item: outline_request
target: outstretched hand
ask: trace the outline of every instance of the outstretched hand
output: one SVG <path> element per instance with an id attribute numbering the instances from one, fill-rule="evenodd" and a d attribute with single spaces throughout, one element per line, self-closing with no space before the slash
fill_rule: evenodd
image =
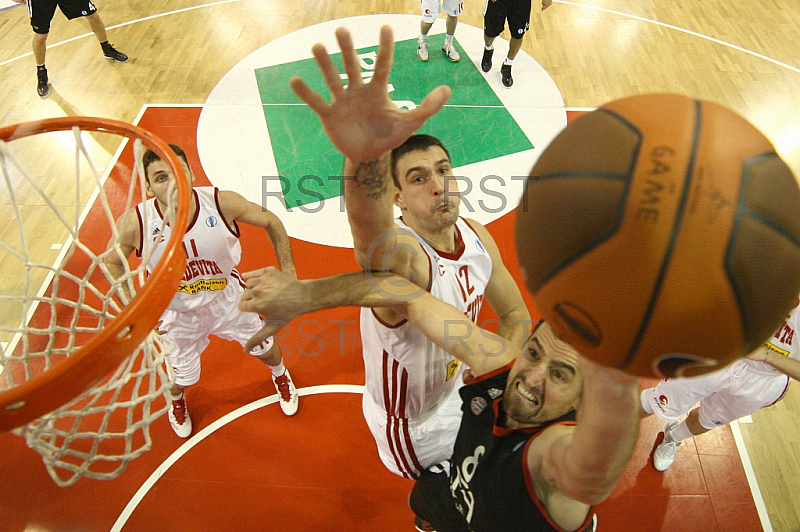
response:
<path id="1" fill-rule="evenodd" d="M 310 89 L 302 79 L 296 76 L 290 80 L 290 85 L 296 94 L 316 112 L 325 130 L 335 147 L 356 164 L 375 160 L 382 154 L 400 145 L 418 130 L 428 118 L 440 110 L 451 95 L 451 89 L 446 86 L 439 86 L 428 94 L 417 108 L 410 111 L 399 108 L 388 95 L 388 81 L 392 66 L 394 47 L 393 33 L 389 26 L 382 26 L 380 34 L 380 43 L 373 77 L 369 83 L 363 83 L 359 61 L 349 31 L 343 28 L 337 29 L 336 36 L 341 50 L 348 83 L 346 89 L 327 51 L 322 44 L 315 44 L 312 50 L 332 97 L 330 104 L 319 94 Z"/>
<path id="2" fill-rule="evenodd" d="M 303 290 L 294 273 L 284 272 L 274 267 L 267 267 L 257 270 L 243 273 L 242 277 L 246 281 L 247 287 L 238 305 L 240 310 L 246 312 L 255 312 L 265 317 L 265 326 L 246 343 L 245 350 L 247 352 L 286 326 L 291 320 L 307 311 L 306 302 Z"/>

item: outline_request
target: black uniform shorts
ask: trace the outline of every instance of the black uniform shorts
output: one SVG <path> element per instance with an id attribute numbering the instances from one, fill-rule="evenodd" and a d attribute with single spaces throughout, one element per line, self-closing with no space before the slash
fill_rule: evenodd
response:
<path id="1" fill-rule="evenodd" d="M 520 39 L 529 28 L 529 24 L 532 4 L 532 0 L 486 0 L 486 5 L 484 15 L 484 32 L 486 37 L 493 38 L 498 36 L 503 30 L 507 19 L 510 33 L 512 38 Z"/>
<path id="2" fill-rule="evenodd" d="M 50 30 L 50 25 L 55 13 L 56 7 L 59 7 L 66 18 L 71 20 L 83 16 L 91 15 L 97 11 L 96 7 L 91 0 L 28 0 L 28 10 L 33 31 L 38 34 L 47 34 Z"/>

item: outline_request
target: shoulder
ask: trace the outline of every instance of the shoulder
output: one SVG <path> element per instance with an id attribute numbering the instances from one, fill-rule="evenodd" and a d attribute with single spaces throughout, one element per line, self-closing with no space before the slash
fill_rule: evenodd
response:
<path id="1" fill-rule="evenodd" d="M 136 207 L 129 209 L 118 218 L 116 222 L 120 237 L 121 243 L 130 245 L 138 248 L 142 221 L 138 210 L 146 204 L 143 203 Z"/>
<path id="2" fill-rule="evenodd" d="M 471 368 L 476 375 L 465 386 L 465 388 L 479 393 L 483 390 L 489 390 L 494 388 L 498 388 L 504 390 L 508 379 L 509 373 L 516 357 L 514 357 L 510 360 L 497 360 L 498 364 L 493 367 L 487 367 L 483 373 L 478 370 L 481 368 Z"/>
<path id="3" fill-rule="evenodd" d="M 236 220 L 246 212 L 250 206 L 250 202 L 240 194 L 234 191 L 217 189 L 212 189 L 215 194 L 217 206 L 221 213 L 227 220 L 232 221 Z"/>
<path id="4" fill-rule="evenodd" d="M 497 247 L 496 246 L 494 239 L 488 230 L 484 225 L 477 221 L 473 219 L 463 218 L 459 218 L 486 244 L 488 244 L 493 247 Z"/>

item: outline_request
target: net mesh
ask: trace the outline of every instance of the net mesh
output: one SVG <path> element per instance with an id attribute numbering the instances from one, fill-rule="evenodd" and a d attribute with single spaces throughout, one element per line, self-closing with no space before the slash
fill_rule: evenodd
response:
<path id="1" fill-rule="evenodd" d="M 0 348 L 0 392 L 26 384 L 74 355 L 114 320 L 147 281 L 147 257 L 128 263 L 129 250 L 121 248 L 119 218 L 144 198 L 145 183 L 139 163 L 144 146 L 137 138 L 131 151 L 129 143 L 113 133 L 88 133 L 75 126 L 71 132 L 47 132 L 9 142 L 0 141 L 0 168 L 4 184 L 0 191 L 0 262 L 4 265 L 0 277 Z M 149 424 L 167 411 L 166 393 L 171 383 L 165 360 L 170 344 L 152 331 L 143 343 L 108 376 L 61 407 L 13 431 L 41 455 L 54 482 L 65 487 L 83 476 L 107 480 L 119 476 L 128 462 L 151 448 Z M 103 171 L 89 153 L 109 156 L 103 145 L 118 144 L 118 156 L 128 153 L 129 166 L 121 162 Z M 39 147 L 50 147 L 47 160 L 39 159 L 20 164 L 13 153 L 33 153 Z M 53 151 L 53 143 L 65 149 Z"/>

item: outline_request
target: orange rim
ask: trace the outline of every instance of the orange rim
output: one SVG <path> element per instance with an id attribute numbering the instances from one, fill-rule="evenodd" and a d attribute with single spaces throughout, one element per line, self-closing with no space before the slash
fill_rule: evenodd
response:
<path id="1" fill-rule="evenodd" d="M 132 139 L 140 138 L 166 162 L 177 179 L 179 208 L 172 233 L 162 258 L 140 291 L 126 308 L 97 335 L 66 359 L 44 373 L 13 388 L 0 392 L 0 431 L 6 431 L 26 424 L 56 409 L 98 384 L 141 344 L 156 325 L 161 315 L 173 297 L 186 266 L 186 258 L 181 246 L 188 222 L 189 209 L 180 207 L 189 205 L 190 194 L 188 183 L 180 161 L 165 141 L 145 130 L 133 125 L 111 119 L 88 117 L 63 117 L 19 124 L 0 128 L 0 139 L 7 141 L 47 132 L 69 130 L 76 126 L 82 130 L 113 133 Z"/>

